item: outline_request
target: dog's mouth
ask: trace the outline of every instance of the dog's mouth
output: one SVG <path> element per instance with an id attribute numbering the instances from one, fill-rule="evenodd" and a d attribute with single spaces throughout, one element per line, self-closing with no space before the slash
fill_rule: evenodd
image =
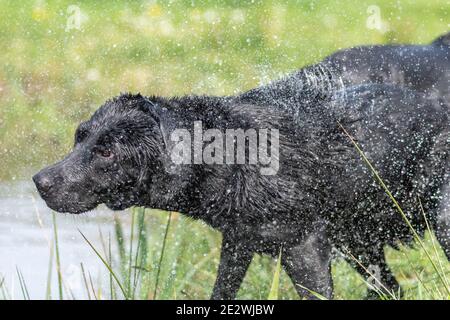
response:
<path id="1" fill-rule="evenodd" d="M 63 213 L 78 214 L 93 210 L 101 203 L 94 197 L 88 197 L 84 196 L 82 197 L 74 193 L 64 192 L 55 192 L 51 191 L 45 192 L 38 190 L 40 195 L 45 202 L 48 207 L 53 210 L 57 212 Z M 83 201 L 79 200 L 83 198 Z M 85 201 L 88 199 L 90 201 Z"/>
<path id="2" fill-rule="evenodd" d="M 48 207 L 53 210 L 60 213 L 81 214 L 92 210 L 96 208 L 98 204 L 91 203 L 87 203 L 75 202 L 77 203 L 61 202 L 52 200 L 48 200 L 44 199 Z"/>
<path id="3" fill-rule="evenodd" d="M 54 189 L 46 191 L 38 190 L 41 197 L 49 208 L 57 212 L 63 213 L 78 214 L 93 210 L 100 204 L 103 203 L 110 209 L 116 211 L 124 210 L 134 205 L 136 198 L 134 194 L 130 193 L 126 195 L 119 195 L 115 193 L 113 197 L 100 193 L 92 192 L 88 192 L 81 194 L 74 192 L 61 191 L 59 190 Z"/>

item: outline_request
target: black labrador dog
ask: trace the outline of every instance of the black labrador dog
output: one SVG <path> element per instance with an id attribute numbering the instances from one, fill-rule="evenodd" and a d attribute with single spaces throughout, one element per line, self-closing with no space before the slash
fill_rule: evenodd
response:
<path id="1" fill-rule="evenodd" d="M 40 194 L 50 208 L 60 212 L 80 213 L 90 210 L 103 203 L 113 210 L 121 210 L 133 206 L 142 206 L 180 212 L 195 219 L 201 219 L 222 232 L 223 238 L 219 269 L 212 297 L 216 299 L 234 299 L 254 253 L 276 256 L 281 252 L 282 263 L 300 295 L 314 298 L 306 288 L 331 298 L 333 289 L 330 268 L 333 248 L 349 251 L 365 265 L 379 266 L 381 283 L 392 291 L 398 290 L 398 285 L 385 262 L 383 247 L 412 240 L 412 233 L 355 148 L 354 143 L 359 145 L 400 204 L 419 234 L 424 231 L 425 225 L 419 204 L 420 200 L 446 254 L 450 258 L 450 208 L 447 200 L 450 193 L 450 140 L 449 105 L 442 96 L 428 95 L 428 89 L 418 90 L 409 82 L 405 87 L 371 83 L 354 86 L 345 86 L 350 81 L 339 74 L 339 63 L 330 67 L 330 58 L 322 63 L 308 67 L 286 78 L 237 96 L 225 97 L 190 96 L 178 98 L 149 97 L 125 94 L 108 101 L 76 129 L 74 150 L 61 161 L 42 170 L 33 177 Z M 448 63 L 448 48 L 436 43 L 436 51 L 447 50 L 444 60 L 440 54 L 430 56 Z M 431 77 L 424 69 L 423 80 Z M 392 65 L 400 65 L 395 55 Z"/>

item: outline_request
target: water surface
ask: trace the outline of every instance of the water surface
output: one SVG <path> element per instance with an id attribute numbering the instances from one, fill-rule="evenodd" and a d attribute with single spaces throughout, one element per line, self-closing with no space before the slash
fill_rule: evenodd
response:
<path id="1" fill-rule="evenodd" d="M 31 182 L 16 182 L 14 183 L 0 183 L 0 278 L 5 277 L 5 286 L 8 290 L 10 298 L 22 299 L 23 295 L 18 278 L 17 269 L 21 272 L 25 281 L 31 299 L 45 299 L 49 267 L 51 245 L 54 239 L 52 219 L 52 211 L 46 207 L 45 202 L 40 198 Z M 79 233 L 78 229 L 93 243 L 96 248 L 102 248 L 100 229 L 105 239 L 114 232 L 114 214 L 120 214 L 122 219 L 127 219 L 128 215 L 124 213 L 115 213 L 105 208 L 99 208 L 89 213 L 81 215 L 56 214 L 57 227 L 61 264 L 61 270 L 63 277 L 65 298 L 87 298 L 86 291 L 82 276 L 80 263 L 83 263 L 86 273 L 90 273 L 95 286 L 107 279 L 107 270 Z M 58 298 L 55 258 L 53 256 L 52 293 L 53 298 Z"/>

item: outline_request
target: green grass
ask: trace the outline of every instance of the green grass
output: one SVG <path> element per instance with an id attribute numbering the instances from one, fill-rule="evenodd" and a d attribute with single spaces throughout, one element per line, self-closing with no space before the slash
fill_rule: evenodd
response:
<path id="1" fill-rule="evenodd" d="M 219 260 L 220 235 L 202 223 L 183 217 L 177 213 L 173 213 L 167 230 L 168 212 L 136 208 L 129 213 L 136 216 L 134 220 L 134 241 L 131 247 L 130 237 L 120 239 L 113 235 L 104 237 L 104 246 L 94 247 L 90 239 L 86 239 L 86 250 L 94 252 L 102 260 L 104 268 L 99 279 L 93 278 L 84 271 L 83 263 L 79 266 L 84 280 L 85 295 L 74 297 L 64 284 L 66 279 L 61 279 L 65 299 L 154 299 L 157 291 L 156 299 L 208 299 L 212 291 Z M 424 249 L 416 242 L 411 247 L 401 246 L 401 250 L 386 248 L 387 260 L 405 292 L 404 299 L 448 299 L 445 288 L 427 256 L 425 251 L 434 252 L 431 234 L 427 233 L 423 241 Z M 238 299 L 299 299 L 294 287 L 289 278 L 276 261 L 266 256 L 255 256 L 238 295 Z M 335 299 L 361 299 L 365 297 L 367 285 L 365 279 L 340 258 L 334 260 L 332 268 L 335 291 Z M 19 266 L 17 270 L 17 278 L 23 296 L 14 298 L 34 299 L 27 292 L 27 281 L 33 281 L 22 277 Z M 0 273 L 0 299 L 11 299 L 8 283 Z M 433 256 L 433 261 L 442 263 L 447 279 L 450 272 L 450 267 L 442 251 L 438 247 L 438 257 Z M 45 286 L 41 289 L 47 298 L 60 299 L 59 288 L 54 292 L 48 292 Z M 116 215 L 116 222 L 120 228 L 132 228 L 124 222 Z M 57 265 L 49 264 L 49 273 L 57 273 Z M 122 256 L 118 247 L 122 245 L 127 248 Z M 65 257 L 61 256 L 61 263 L 63 267 Z M 387 300 L 393 298 L 386 295 Z"/>
<path id="2" fill-rule="evenodd" d="M 216 274 L 219 257 L 220 235 L 199 223 L 172 212 L 168 221 L 168 213 L 148 209 L 140 223 L 135 225 L 135 229 L 147 230 L 152 237 L 136 240 L 135 247 L 140 248 L 133 252 L 127 252 L 125 256 L 107 264 L 105 271 L 120 270 L 121 260 L 132 261 L 127 269 L 122 269 L 119 276 L 115 275 L 118 283 L 112 285 L 114 290 L 127 282 L 131 275 L 135 280 L 131 286 L 132 290 L 114 297 L 132 299 L 202 299 L 209 299 Z M 449 299 L 446 289 L 429 258 L 429 252 L 434 252 L 433 236 L 428 232 L 425 239 L 410 246 L 401 246 L 401 250 L 386 248 L 387 259 L 405 292 L 403 299 Z M 297 294 L 290 280 L 277 261 L 265 256 L 257 256 L 252 263 L 238 295 L 238 299 L 300 299 Z M 360 299 L 365 297 L 367 285 L 364 278 L 358 274 L 342 259 L 336 259 L 333 263 L 333 273 L 336 299 Z M 442 251 L 437 247 L 437 256 L 432 256 L 432 261 L 443 266 L 443 276 L 448 278 L 450 267 Z M 143 209 L 136 209 L 140 214 L 144 214 Z M 383 298 L 392 299 L 392 297 L 385 294 Z"/>
<path id="3" fill-rule="evenodd" d="M 383 19 L 389 23 L 390 31 L 385 34 L 366 28 L 367 7 L 374 4 L 372 0 L 314 1 L 257 1 L 253 3 L 237 1 L 193 1 L 183 0 L 161 1 L 79 1 L 78 5 L 86 18 L 79 30 L 65 31 L 68 16 L 67 9 L 74 1 L 12 1 L 0 0 L 0 41 L 5 49 L 0 52 L 0 155 L 1 160 L 0 179 L 27 178 L 34 169 L 58 159 L 71 148 L 74 129 L 81 120 L 85 119 L 106 99 L 123 91 L 141 92 L 145 94 L 180 95 L 189 93 L 223 95 L 245 90 L 309 63 L 313 63 L 340 48 L 369 43 L 427 43 L 448 29 L 450 11 L 447 1 L 412 0 L 399 2 L 384 0 L 377 1 Z"/>

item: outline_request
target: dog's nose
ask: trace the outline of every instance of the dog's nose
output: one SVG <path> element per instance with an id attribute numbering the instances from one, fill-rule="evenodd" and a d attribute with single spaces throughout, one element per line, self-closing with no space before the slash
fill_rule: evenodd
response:
<path id="1" fill-rule="evenodd" d="M 52 185 L 52 183 L 49 177 L 46 175 L 42 173 L 39 173 L 35 175 L 32 178 L 38 190 L 45 193 L 49 191 L 51 189 Z"/>

